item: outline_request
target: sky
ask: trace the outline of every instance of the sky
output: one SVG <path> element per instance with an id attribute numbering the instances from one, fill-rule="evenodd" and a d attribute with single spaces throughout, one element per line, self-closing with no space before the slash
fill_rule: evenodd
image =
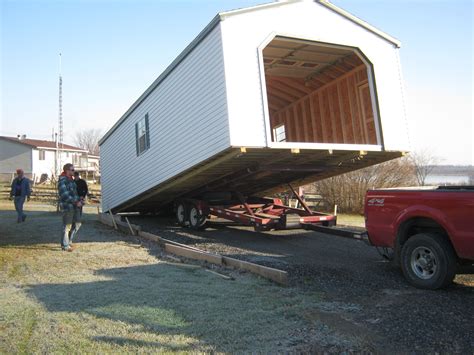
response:
<path id="1" fill-rule="evenodd" d="M 173 60 L 219 12 L 264 3 L 270 1 L 232 0 L 0 0 L 0 135 L 13 136 L 25 133 L 29 138 L 50 139 L 54 128 L 57 132 L 59 53 L 62 54 L 64 141 L 72 144 L 76 131 L 98 127 L 105 133 Z M 403 42 L 400 53 L 405 87 L 406 106 L 412 150 L 428 152 L 439 159 L 440 164 L 474 164 L 473 81 L 473 1 L 469 0 L 332 0 L 333 3 Z"/>

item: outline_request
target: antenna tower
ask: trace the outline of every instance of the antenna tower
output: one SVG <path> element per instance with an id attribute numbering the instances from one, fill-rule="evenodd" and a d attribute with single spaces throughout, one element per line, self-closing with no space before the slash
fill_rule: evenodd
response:
<path id="1" fill-rule="evenodd" d="M 62 80 L 61 65 L 62 67 L 61 58 L 61 53 L 59 53 L 59 118 L 58 116 L 59 122 L 59 146 L 61 150 L 63 147 L 63 127 L 62 106 Z"/>

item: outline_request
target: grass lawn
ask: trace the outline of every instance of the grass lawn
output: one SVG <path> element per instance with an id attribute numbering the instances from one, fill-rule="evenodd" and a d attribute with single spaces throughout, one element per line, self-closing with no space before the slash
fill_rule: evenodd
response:
<path id="1" fill-rule="evenodd" d="M 365 227 L 365 222 L 364 217 L 363 215 L 349 214 L 338 214 L 337 217 L 337 224 L 342 225 L 352 226 L 361 227 Z"/>
<path id="2" fill-rule="evenodd" d="M 0 202 L 0 353 L 68 353 L 91 352 L 95 353 L 154 352 L 260 352 L 269 353 L 295 351 L 359 350 L 365 349 L 361 339 L 345 336 L 321 322 L 320 318 L 311 315 L 326 304 L 319 294 L 281 287 L 249 274 L 236 274 L 235 280 L 226 280 L 201 268 L 177 266 L 158 258 L 160 252 L 157 247 L 141 244 L 139 240 L 132 240 L 96 222 L 93 209 L 86 210 L 83 227 L 80 231 L 76 250 L 71 253 L 61 252 L 59 244 L 61 224 L 60 216 L 53 212 L 54 207 L 45 207 L 26 205 L 28 217 L 25 223 L 17 224 L 11 202 Z"/>

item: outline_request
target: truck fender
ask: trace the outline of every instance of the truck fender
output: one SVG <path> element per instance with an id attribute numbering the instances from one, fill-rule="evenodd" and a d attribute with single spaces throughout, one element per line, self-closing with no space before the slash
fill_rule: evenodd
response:
<path id="1" fill-rule="evenodd" d="M 395 220 L 394 227 L 395 232 L 396 230 L 395 249 L 395 261 L 398 265 L 401 249 L 402 246 L 407 239 L 403 233 L 401 233 L 401 228 L 403 224 L 412 219 L 417 218 L 425 218 L 430 219 L 437 223 L 445 230 L 448 235 L 448 238 L 451 243 L 449 235 L 451 235 L 453 228 L 451 224 L 447 219 L 442 211 L 425 205 L 413 205 L 401 211 L 397 216 Z"/>

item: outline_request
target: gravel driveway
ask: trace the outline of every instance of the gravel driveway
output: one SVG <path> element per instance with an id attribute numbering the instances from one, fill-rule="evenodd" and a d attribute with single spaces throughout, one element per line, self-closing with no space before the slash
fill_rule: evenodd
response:
<path id="1" fill-rule="evenodd" d="M 307 312 L 308 319 L 316 319 L 345 333 L 364 338 L 371 344 L 376 352 L 402 352 L 429 353 L 440 352 L 474 354 L 474 275 L 458 275 L 453 285 L 446 290 L 430 291 L 416 289 L 406 283 L 400 271 L 380 256 L 375 249 L 360 242 L 309 231 L 295 230 L 256 233 L 252 228 L 216 223 L 205 231 L 197 232 L 176 227 L 171 219 L 142 216 L 131 218 L 131 222 L 141 225 L 144 230 L 175 241 L 210 251 L 289 271 L 290 287 L 313 292 L 327 301 L 321 309 Z"/>

